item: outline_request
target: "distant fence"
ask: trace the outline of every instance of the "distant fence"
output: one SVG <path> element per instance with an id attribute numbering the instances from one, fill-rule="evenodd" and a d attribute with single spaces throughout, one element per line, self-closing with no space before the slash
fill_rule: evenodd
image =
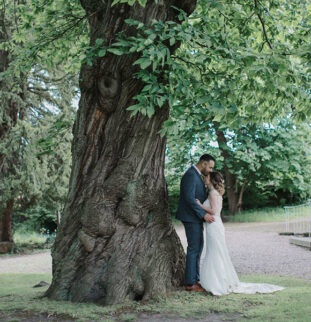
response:
<path id="1" fill-rule="evenodd" d="M 305 203 L 300 205 L 294 206 L 285 206 L 284 208 L 285 212 L 286 220 L 285 224 L 287 233 L 292 233 L 296 235 L 302 234 L 311 236 L 311 199 L 310 199 Z"/>

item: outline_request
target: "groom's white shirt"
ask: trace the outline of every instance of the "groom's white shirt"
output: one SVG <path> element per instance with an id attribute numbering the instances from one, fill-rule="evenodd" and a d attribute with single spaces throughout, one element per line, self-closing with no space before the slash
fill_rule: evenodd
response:
<path id="1" fill-rule="evenodd" d="M 194 165 L 193 166 L 199 174 L 201 177 L 201 173 L 199 169 Z"/>

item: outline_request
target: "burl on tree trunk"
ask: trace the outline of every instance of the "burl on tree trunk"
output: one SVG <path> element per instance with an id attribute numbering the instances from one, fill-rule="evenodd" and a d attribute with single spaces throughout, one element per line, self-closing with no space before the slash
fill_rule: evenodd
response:
<path id="1" fill-rule="evenodd" d="M 46 294 L 50 298 L 63 300 L 99 302 L 105 304 L 118 303 L 127 300 L 140 300 L 166 293 L 170 288 L 183 284 L 184 272 L 184 253 L 179 239 L 172 225 L 168 205 L 168 196 L 164 173 L 164 162 L 166 142 L 158 133 L 163 123 L 168 117 L 168 107 L 164 106 L 156 110 L 155 115 L 150 119 L 139 114 L 131 118 L 126 108 L 134 103 L 133 96 L 139 93 L 144 85 L 133 77 L 138 67 L 131 64 L 138 58 L 137 54 L 118 56 L 109 54 L 103 58 L 98 59 L 92 67 L 85 65 L 81 68 L 80 81 L 81 97 L 76 121 L 73 129 L 74 137 L 72 149 L 73 163 L 68 198 L 52 253 L 53 261 L 53 281 Z M 149 0 L 145 8 L 136 4 L 132 7 L 125 4 L 119 4 L 110 8 L 111 1 L 86 1 L 80 1 L 89 16 L 92 45 L 99 38 L 105 39 L 105 45 L 113 43 L 116 39 L 118 32 L 122 31 L 127 35 L 134 35 L 136 31 L 123 21 L 129 18 L 139 20 L 149 25 L 153 19 L 165 20 L 176 20 L 176 12 L 171 6 L 179 6 L 189 14 L 194 10 L 196 1 L 160 1 Z"/>

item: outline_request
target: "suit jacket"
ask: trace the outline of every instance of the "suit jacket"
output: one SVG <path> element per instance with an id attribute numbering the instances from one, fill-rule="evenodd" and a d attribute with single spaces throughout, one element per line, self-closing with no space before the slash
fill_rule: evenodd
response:
<path id="1" fill-rule="evenodd" d="M 205 201 L 207 197 L 206 189 L 204 183 L 196 169 L 192 165 L 192 167 L 188 169 L 182 178 L 180 186 L 180 195 L 177 213 L 176 218 L 184 222 L 201 223 L 206 213 L 197 203 L 195 199 L 199 199 L 202 204 Z"/>

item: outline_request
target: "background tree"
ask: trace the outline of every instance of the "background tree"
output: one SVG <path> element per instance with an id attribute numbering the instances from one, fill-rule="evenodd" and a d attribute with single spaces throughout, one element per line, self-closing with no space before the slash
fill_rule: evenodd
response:
<path id="1" fill-rule="evenodd" d="M 25 130 L 22 136 L 27 143 L 21 147 L 22 155 L 21 164 L 18 169 L 18 176 L 11 178 L 15 185 L 14 189 L 19 192 L 17 204 L 14 209 L 14 216 L 13 220 L 16 227 L 20 227 L 19 230 L 42 231 L 53 233 L 57 227 L 57 212 L 60 217 L 68 191 L 68 187 L 71 163 L 71 152 L 70 150 L 72 138 L 71 130 L 75 114 L 75 110 L 66 107 L 63 111 L 56 113 L 50 113 L 43 118 L 34 120 L 36 122 L 31 124 L 26 122 L 20 126 Z"/>
<path id="2" fill-rule="evenodd" d="M 4 242 L 0 248 L 1 252 L 10 250 L 13 241 L 12 234 L 12 216 L 14 204 L 14 199 L 11 187 L 3 187 L 3 183 L 5 179 L 10 173 L 14 173 L 14 166 L 18 157 L 18 150 L 12 145 L 9 152 L 3 149 L 3 141 L 10 142 L 12 133 L 11 132 L 12 128 L 16 126 L 18 119 L 23 120 L 25 113 L 25 75 L 22 74 L 17 77 L 13 74 L 8 73 L 9 66 L 13 58 L 10 49 L 7 45 L 11 37 L 14 27 L 12 10 L 11 6 L 7 7 L 5 2 L 0 2 L 0 41 L 1 45 L 0 52 L 0 88 L 1 92 L 0 99 L 1 108 L 0 129 L 1 148 L 0 151 L 0 176 L 1 180 L 0 195 L 1 199 L 0 208 L 0 242 Z"/>
<path id="3" fill-rule="evenodd" d="M 182 145 L 183 138 L 176 142 L 174 136 L 168 140 L 168 149 L 167 176 L 169 188 L 172 196 L 172 210 L 176 202 L 174 196 L 178 196 L 179 188 L 176 184 L 184 171 L 191 164 L 206 150 L 217 157 L 217 169 L 224 173 L 226 182 L 225 208 L 228 208 L 228 214 L 232 215 L 242 210 L 243 206 L 247 208 L 281 205 L 302 201 L 311 196 L 310 168 L 311 164 L 310 143 L 309 135 L 310 131 L 310 124 L 303 122 L 294 122 L 288 118 L 273 125 L 267 123 L 261 126 L 249 124 L 237 130 L 222 129 L 221 135 L 211 122 L 208 138 L 204 133 L 196 132 L 190 145 Z M 190 152 L 194 161 L 189 157 Z"/>
<path id="4" fill-rule="evenodd" d="M 25 212 L 29 207 L 37 206 L 41 198 L 45 200 L 54 200 L 54 207 L 59 207 L 59 200 L 64 201 L 65 192 L 68 185 L 68 173 L 70 165 L 70 161 L 68 153 L 71 141 L 69 130 L 73 122 L 72 100 L 76 93 L 76 77 L 64 70 L 64 65 L 58 59 L 58 70 L 50 69 L 45 63 L 48 59 L 33 60 L 33 53 L 26 48 L 31 45 L 24 42 L 26 30 L 24 26 L 26 20 L 34 17 L 35 12 L 26 11 L 28 2 L 23 2 L 18 6 L 12 2 L 0 1 L 1 15 L 1 30 L 0 65 L 1 116 L 0 123 L 1 134 L 0 149 L 0 219 L 0 240 L 12 243 L 12 222 L 13 212 L 18 212 L 22 215 L 16 217 L 17 221 L 23 220 Z M 42 145 L 52 141 L 53 137 L 46 137 L 54 131 L 53 136 L 59 139 L 62 135 L 63 143 L 66 148 L 65 152 L 59 151 L 52 156 L 47 154 L 50 150 L 46 150 L 43 156 L 42 151 Z M 11 244 L 5 243 L 4 252 L 9 250 Z M 41 138 L 41 145 L 35 143 Z M 56 184 L 57 179 L 59 186 L 55 190 Z M 34 36 L 32 30 L 28 36 Z M 61 130 L 67 128 L 66 134 Z"/>
<path id="5" fill-rule="evenodd" d="M 197 9 L 188 21 L 187 39 L 172 58 L 171 62 L 174 72 L 170 76 L 170 83 L 173 90 L 171 101 L 171 115 L 166 124 L 170 136 L 169 145 L 171 150 L 174 141 L 182 141 L 182 145 L 187 146 L 188 152 L 203 138 L 206 143 L 205 149 L 212 151 L 212 147 L 207 138 L 211 138 L 210 132 L 216 134 L 211 140 L 219 146 L 224 161 L 222 167 L 226 178 L 229 213 L 233 214 L 240 209 L 243 195 L 249 181 L 246 176 L 239 182 L 232 167 L 232 152 L 227 146 L 229 142 L 225 134 L 230 132 L 237 133 L 241 129 L 249 128 L 250 132 L 244 131 L 245 136 L 249 134 L 256 128 L 255 124 L 262 126 L 263 122 L 272 123 L 276 115 L 290 115 L 297 119 L 303 119 L 308 112 L 309 93 L 306 81 L 309 77 L 306 71 L 306 62 L 301 59 L 299 51 L 295 49 L 301 40 L 293 36 L 295 32 L 300 33 L 308 16 L 302 12 L 308 4 L 295 2 L 291 8 L 281 0 L 276 7 L 269 2 L 255 2 L 242 5 L 237 2 L 228 4 L 207 1 Z"/>

